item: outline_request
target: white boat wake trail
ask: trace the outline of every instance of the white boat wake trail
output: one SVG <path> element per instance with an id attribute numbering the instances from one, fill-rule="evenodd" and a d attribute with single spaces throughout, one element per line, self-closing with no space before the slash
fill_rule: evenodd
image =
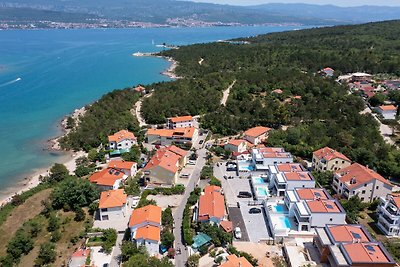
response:
<path id="1" fill-rule="evenodd" d="M 17 82 L 21 80 L 23 78 L 18 77 L 18 78 L 8 82 L 1 84 L 0 83 L 0 88 L 3 87 L 10 85 Z"/>

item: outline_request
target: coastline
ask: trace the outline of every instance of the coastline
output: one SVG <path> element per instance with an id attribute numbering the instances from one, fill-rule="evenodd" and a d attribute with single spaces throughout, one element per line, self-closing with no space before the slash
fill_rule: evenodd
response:
<path id="1" fill-rule="evenodd" d="M 80 157 L 87 156 L 87 153 L 83 151 L 75 152 L 61 150 L 59 139 L 68 134 L 72 130 L 67 128 L 67 121 L 68 117 L 73 117 L 76 126 L 80 123 L 79 118 L 84 115 L 87 110 L 85 105 L 84 107 L 77 109 L 71 114 L 63 117 L 59 124 L 61 127 L 62 134 L 61 135 L 50 139 L 45 142 L 43 150 L 62 152 L 65 153 L 65 158 L 58 163 L 65 165 L 72 175 L 75 170 L 76 166 L 75 160 Z M 5 193 L 0 194 L 0 208 L 11 201 L 13 196 L 17 194 L 20 194 L 37 186 L 40 184 L 40 177 L 48 175 L 51 165 L 50 167 L 37 169 L 32 171 L 33 174 L 26 177 L 15 185 L 5 190 Z M 183 78 L 175 75 L 175 70 L 178 65 L 178 62 L 172 58 L 160 56 L 150 53 L 136 53 L 132 56 L 153 56 L 162 58 L 171 64 L 169 67 L 160 73 L 172 79 L 178 79 Z"/>

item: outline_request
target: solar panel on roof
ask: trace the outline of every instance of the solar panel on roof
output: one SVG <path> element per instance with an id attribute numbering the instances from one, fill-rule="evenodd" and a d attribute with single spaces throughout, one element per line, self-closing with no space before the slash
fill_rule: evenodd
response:
<path id="1" fill-rule="evenodd" d="M 314 193 L 316 197 L 321 197 L 321 194 L 318 192 L 316 192 Z"/>
<path id="2" fill-rule="evenodd" d="M 361 239 L 361 235 L 357 233 L 351 232 L 352 236 L 356 239 Z"/>
<path id="3" fill-rule="evenodd" d="M 369 245 L 365 245 L 365 247 L 368 251 L 373 252 L 375 252 L 375 250 L 373 246 Z"/>
<path id="4" fill-rule="evenodd" d="M 333 206 L 329 204 L 328 204 L 325 206 L 329 209 L 333 209 Z"/>

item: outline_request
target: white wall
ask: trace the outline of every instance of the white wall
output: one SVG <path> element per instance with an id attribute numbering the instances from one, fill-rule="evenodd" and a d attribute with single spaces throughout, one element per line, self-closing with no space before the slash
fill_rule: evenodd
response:
<path id="1" fill-rule="evenodd" d="M 302 180 L 298 181 L 287 181 L 286 189 L 288 190 L 292 190 L 296 188 L 315 188 L 315 181 L 313 180 L 307 181 Z"/>
<path id="2" fill-rule="evenodd" d="M 311 227 L 325 227 L 326 224 L 346 224 L 346 223 L 345 219 L 346 215 L 345 213 L 312 213 L 310 220 L 310 223 Z"/>
<path id="3" fill-rule="evenodd" d="M 107 211 L 102 211 L 102 209 L 99 209 L 100 219 L 101 220 L 103 220 L 101 216 L 108 215 L 108 220 L 122 220 L 126 215 L 126 205 L 125 205 L 121 207 L 106 208 Z"/>

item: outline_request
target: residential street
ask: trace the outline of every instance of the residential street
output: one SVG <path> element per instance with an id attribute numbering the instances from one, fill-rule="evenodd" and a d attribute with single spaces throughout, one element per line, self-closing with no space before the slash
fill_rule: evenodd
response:
<path id="1" fill-rule="evenodd" d="M 175 259 L 175 267 L 184 267 L 188 257 L 188 252 L 183 244 L 182 237 L 182 222 L 183 212 L 188 198 L 191 192 L 193 191 L 199 180 L 201 171 L 206 162 L 206 148 L 202 148 L 197 150 L 198 156 L 197 162 L 194 169 L 192 174 L 189 179 L 189 182 L 186 188 L 181 204 L 177 208 L 173 215 L 174 221 L 174 231 L 175 241 L 174 246 L 177 252 Z M 181 253 L 178 252 L 180 249 Z"/>
<path id="2" fill-rule="evenodd" d="M 381 134 L 383 138 L 387 143 L 391 145 L 395 145 L 395 143 L 390 137 L 391 133 L 392 135 L 392 130 L 388 125 L 382 124 L 378 118 L 377 119 L 376 114 L 372 113 L 371 109 L 367 106 L 364 110 L 359 113 L 363 114 L 370 113 L 375 119 L 379 124 L 379 129 Z"/>

